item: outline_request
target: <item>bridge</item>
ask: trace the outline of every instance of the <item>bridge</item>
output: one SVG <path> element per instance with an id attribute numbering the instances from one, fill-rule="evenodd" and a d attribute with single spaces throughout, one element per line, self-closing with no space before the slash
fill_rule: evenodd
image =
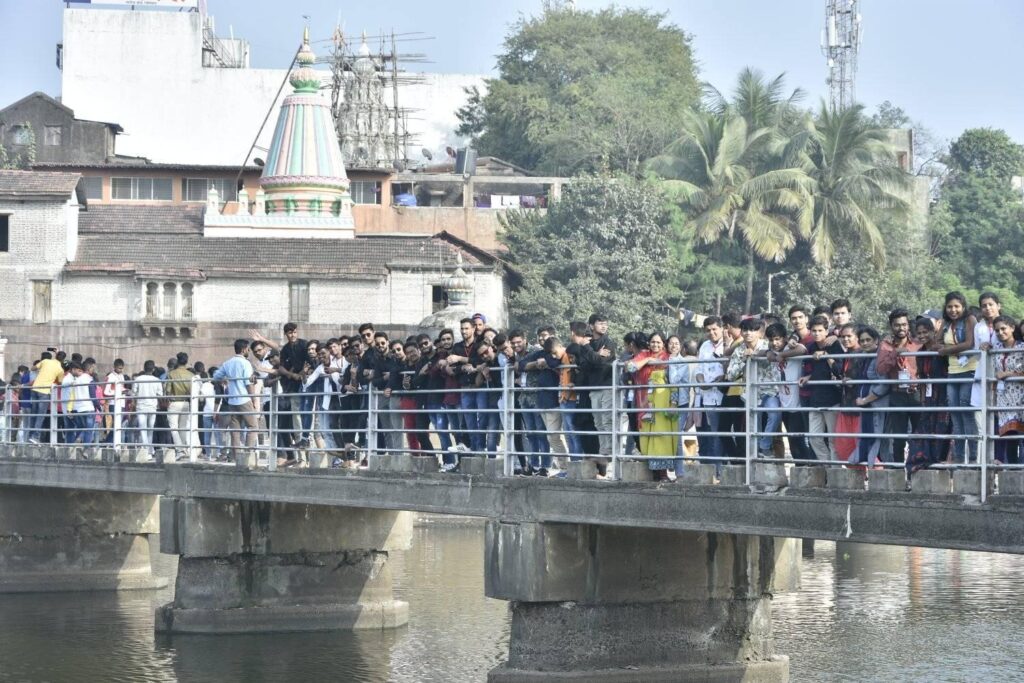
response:
<path id="1" fill-rule="evenodd" d="M 568 479 L 506 477 L 499 461 L 471 457 L 473 475 L 420 472 L 419 457 L 373 455 L 369 471 L 318 469 L 270 472 L 232 466 L 120 462 L 115 450 L 20 445 L 0 456 L 0 592 L 152 587 L 158 584 L 149 567 L 148 536 L 159 531 L 162 552 L 180 555 L 174 601 L 156 611 L 155 629 L 175 634 L 396 627 L 408 621 L 408 605 L 393 598 L 388 556 L 411 543 L 411 512 L 486 517 L 485 562 L 487 596 L 511 602 L 512 622 L 508 661 L 490 673 L 490 681 L 788 681 L 788 660 L 773 650 L 770 605 L 775 580 L 792 569 L 794 537 L 1024 554 L 1024 470 L 1000 471 L 998 493 L 981 502 L 979 471 L 918 471 L 912 493 L 905 490 L 902 472 L 890 470 L 863 472 L 837 467 L 791 467 L 757 461 L 748 486 L 744 466 L 724 467 L 719 485 L 713 483 L 714 465 L 692 465 L 675 485 L 645 481 L 646 462 L 622 462 L 622 481 L 589 480 L 582 462 Z"/>

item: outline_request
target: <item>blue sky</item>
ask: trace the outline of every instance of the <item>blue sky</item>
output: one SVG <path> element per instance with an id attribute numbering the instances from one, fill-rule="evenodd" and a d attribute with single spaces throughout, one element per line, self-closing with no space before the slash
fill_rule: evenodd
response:
<path id="1" fill-rule="evenodd" d="M 1024 94 L 1018 73 L 1024 61 L 1024 3 L 1014 0 L 862 0 L 863 38 L 857 86 L 858 99 L 871 109 L 888 98 L 943 138 L 954 138 L 967 127 L 988 126 L 1006 129 L 1015 139 L 1024 143 Z M 306 14 L 310 15 L 314 39 L 326 38 L 340 15 L 346 31 L 419 31 L 435 39 L 403 44 L 406 50 L 428 53 L 432 63 L 423 68 L 443 72 L 492 73 L 495 56 L 510 25 L 521 15 L 539 13 L 541 0 L 502 0 L 495 2 L 440 0 L 391 0 L 381 3 L 343 3 L 335 0 L 207 0 L 221 34 L 233 27 L 235 35 L 251 41 L 254 67 L 280 67 L 289 61 Z M 826 94 L 824 60 L 818 47 L 826 0 L 619 0 L 619 6 L 642 6 L 667 13 L 670 21 L 691 33 L 702 79 L 727 89 L 742 66 L 752 65 L 771 75 L 786 71 L 790 85 L 805 88 L 812 104 Z M 0 0 L 0 107 L 36 90 L 59 95 L 60 79 L 53 57 L 61 33 L 61 0 Z M 594 0 L 576 0 L 579 8 L 595 8 L 608 4 Z"/>

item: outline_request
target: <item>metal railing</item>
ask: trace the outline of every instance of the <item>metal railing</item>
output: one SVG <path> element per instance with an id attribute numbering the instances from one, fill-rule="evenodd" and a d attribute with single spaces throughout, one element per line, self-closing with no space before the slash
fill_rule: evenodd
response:
<path id="1" fill-rule="evenodd" d="M 995 379 L 992 361 L 1023 349 L 994 349 L 960 354 L 979 357 L 979 370 L 954 377 L 803 379 L 785 377 L 763 380 L 760 370 L 773 362 L 753 354 L 742 360 L 742 374 L 729 381 L 723 378 L 729 358 L 650 360 L 653 378 L 640 385 L 622 360 L 612 360 L 609 386 L 559 386 L 553 383 L 567 366 L 528 372 L 520 367 L 522 359 L 492 370 L 481 386 L 383 390 L 369 385 L 348 393 L 331 378 L 309 390 L 289 393 L 252 382 L 249 395 L 232 397 L 216 390 L 216 382 L 193 377 L 183 395 L 181 379 L 90 383 L 88 400 L 68 385 L 53 385 L 48 395 L 26 387 L 5 390 L 0 435 L 3 444 L 41 442 L 56 446 L 107 446 L 165 460 L 170 448 L 176 460 L 194 462 L 233 459 L 236 464 L 276 471 L 279 466 L 353 466 L 383 455 L 404 453 L 440 459 L 442 469 L 453 469 L 465 457 L 503 458 L 502 472 L 556 470 L 575 460 L 595 459 L 610 479 L 621 479 L 624 462 L 641 461 L 681 473 L 692 462 L 744 466 L 744 482 L 752 484 L 756 462 L 903 468 L 902 454 L 889 454 L 894 441 L 939 442 L 948 453 L 963 452 L 962 462 L 948 458 L 922 463 L 927 467 L 980 470 L 980 500 L 987 500 L 994 444 L 1016 450 L 1024 434 L 997 435 L 992 419 L 1007 412 L 1024 412 L 1024 405 L 1007 404 L 1008 387 L 1024 378 Z M 835 387 L 849 395 L 867 386 L 934 398 L 947 386 L 957 385 L 958 394 L 978 383 L 981 404 L 949 406 L 926 400 L 916 405 L 870 405 L 785 406 L 763 399 L 781 391 Z M 876 417 L 892 414 L 963 415 L 973 423 L 978 412 L 983 429 L 949 433 L 875 427 Z M 816 429 L 782 430 L 781 414 L 871 416 L 871 429 L 841 430 L 816 419 Z M 854 439 L 854 457 L 796 458 L 793 439 L 824 441 L 831 457 L 839 439 Z M 571 397 L 610 391 L 610 405 L 585 407 Z M 789 443 L 789 458 L 770 458 L 757 440 L 774 447 L 776 438 Z M 870 361 L 877 354 L 849 353 L 832 357 L 833 361 Z M 929 351 L 898 354 L 945 363 L 947 358 Z M 681 443 L 690 436 L 700 444 L 695 454 L 686 453 Z M 709 382 L 691 381 L 693 365 L 700 366 Z M 694 432 L 685 427 L 689 417 L 700 415 L 702 424 Z M 781 362 L 823 362 L 814 356 L 794 356 Z M 680 367 L 685 380 L 669 381 L 669 369 Z M 592 436 L 602 444 L 597 453 L 582 444 Z M 861 443 L 868 443 L 867 462 L 861 462 Z M 1002 470 L 1023 467 L 1007 458 Z M 718 405 L 717 393 L 733 395 Z M 580 425 L 588 417 L 595 425 Z"/>

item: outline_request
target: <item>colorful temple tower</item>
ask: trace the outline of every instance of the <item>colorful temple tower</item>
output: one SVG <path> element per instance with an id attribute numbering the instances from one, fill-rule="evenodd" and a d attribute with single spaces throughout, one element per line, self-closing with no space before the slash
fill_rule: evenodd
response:
<path id="1" fill-rule="evenodd" d="M 313 65 L 316 58 L 309 45 L 309 32 L 307 27 L 297 58 L 298 66 L 291 74 L 289 80 L 295 91 L 283 100 L 257 193 L 251 205 L 245 189 L 239 192 L 238 211 L 234 215 L 222 212 L 216 191 L 211 189 L 204 221 L 204 234 L 209 237 L 288 237 L 309 238 L 354 237 L 354 231 L 349 184 L 329 102 L 320 94 L 321 80 Z"/>

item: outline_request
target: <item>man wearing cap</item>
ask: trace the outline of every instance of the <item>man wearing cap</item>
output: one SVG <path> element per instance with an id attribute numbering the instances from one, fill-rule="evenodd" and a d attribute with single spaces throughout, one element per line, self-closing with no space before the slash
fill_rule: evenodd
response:
<path id="1" fill-rule="evenodd" d="M 474 313 L 471 319 L 473 324 L 475 336 L 477 340 L 483 340 L 483 333 L 487 326 L 487 318 L 483 313 Z"/>

